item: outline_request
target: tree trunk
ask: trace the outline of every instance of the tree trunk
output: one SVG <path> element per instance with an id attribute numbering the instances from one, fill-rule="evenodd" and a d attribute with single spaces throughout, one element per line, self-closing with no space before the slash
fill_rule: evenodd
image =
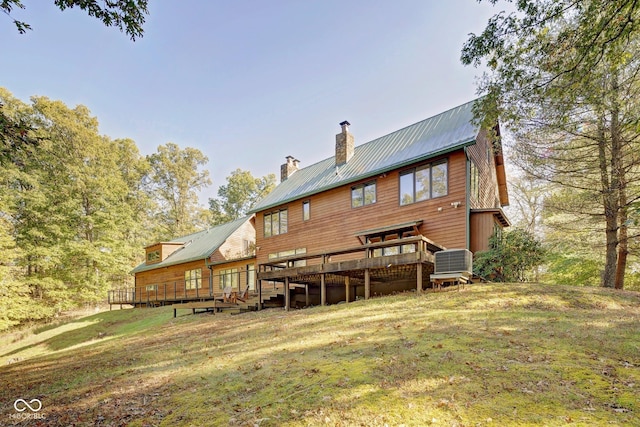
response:
<path id="1" fill-rule="evenodd" d="M 601 287 L 614 287 L 617 263 L 618 229 L 618 211 L 617 207 L 618 195 L 614 190 L 612 181 L 615 176 L 613 173 L 611 182 L 609 176 L 609 165 L 607 161 L 606 138 L 604 125 L 604 118 L 601 118 L 598 131 L 599 137 L 598 145 L 599 161 L 604 212 L 606 227 L 605 231 L 606 235 L 606 241 L 605 264 L 601 280 Z"/>
<path id="2" fill-rule="evenodd" d="M 617 239 L 618 249 L 616 271 L 614 284 L 614 288 L 621 289 L 624 287 L 624 278 L 626 267 L 628 250 L 627 239 L 627 193 L 626 195 L 627 187 L 624 160 L 624 145 L 622 139 L 620 124 L 620 109 L 618 98 L 620 90 L 618 82 L 618 70 L 613 70 L 611 74 L 611 120 L 610 124 L 611 144 L 611 170 L 612 174 L 611 185 L 613 191 L 617 192 L 616 206 L 618 218 L 618 234 Z"/>

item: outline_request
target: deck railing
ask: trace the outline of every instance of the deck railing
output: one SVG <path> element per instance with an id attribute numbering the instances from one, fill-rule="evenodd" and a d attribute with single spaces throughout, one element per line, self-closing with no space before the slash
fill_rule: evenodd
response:
<path id="1" fill-rule="evenodd" d="M 248 285 L 250 291 L 255 291 L 256 281 L 256 275 L 255 270 L 241 270 L 232 272 L 228 271 L 218 274 L 214 274 L 211 281 L 206 277 L 197 283 L 184 281 L 176 281 L 145 285 L 134 288 L 125 288 L 108 291 L 108 303 L 112 305 L 116 304 L 155 305 L 159 303 L 211 299 L 218 297 L 222 297 L 223 289 L 229 286 L 234 292 L 243 292 Z"/>

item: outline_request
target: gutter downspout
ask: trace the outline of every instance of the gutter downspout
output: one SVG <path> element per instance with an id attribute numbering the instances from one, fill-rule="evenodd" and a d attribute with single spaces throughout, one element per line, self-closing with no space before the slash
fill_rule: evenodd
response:
<path id="1" fill-rule="evenodd" d="M 209 279 L 209 296 L 213 298 L 213 264 L 209 264 L 208 259 L 209 261 L 209 257 L 208 256 L 205 260 L 205 266 L 210 270 Z"/>

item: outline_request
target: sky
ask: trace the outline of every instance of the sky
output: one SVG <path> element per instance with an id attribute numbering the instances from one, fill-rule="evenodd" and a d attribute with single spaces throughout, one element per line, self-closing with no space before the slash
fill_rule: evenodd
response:
<path id="1" fill-rule="evenodd" d="M 59 11 L 51 0 L 23 0 L 25 9 L 12 12 L 14 18 L 29 23 L 33 30 L 20 35 L 7 15 L 0 14 L 0 85 L 25 102 L 35 95 L 63 101 L 70 109 L 79 104 L 87 106 L 100 123 L 100 133 L 113 138 L 133 138 L 143 156 L 156 152 L 157 147 L 168 142 L 201 150 L 209 159 L 206 167 L 214 184 L 200 194 L 200 203 L 207 206 L 207 198 L 216 196 L 218 186 L 226 184 L 226 177 L 237 168 L 250 171 L 257 178 L 274 172 L 279 182 L 280 166 L 290 154 L 305 167 L 334 155 L 335 135 L 340 132 L 339 123 L 348 119 L 357 146 L 476 98 L 476 79 L 482 71 L 460 64 L 460 51 L 470 32 L 480 34 L 490 17 L 501 10 L 488 2 L 472 0 L 180 0 L 150 0 L 143 38 L 132 41 L 116 28 L 109 28 L 80 10 Z"/>

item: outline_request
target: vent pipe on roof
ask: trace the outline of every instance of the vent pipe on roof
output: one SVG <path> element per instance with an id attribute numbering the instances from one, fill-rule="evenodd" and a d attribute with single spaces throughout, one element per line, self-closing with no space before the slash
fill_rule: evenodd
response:
<path id="1" fill-rule="evenodd" d="M 293 156 L 287 156 L 285 164 L 281 165 L 281 182 L 285 181 L 295 172 L 299 169 L 299 160 L 294 158 Z"/>
<path id="2" fill-rule="evenodd" d="M 335 161 L 336 167 L 347 163 L 354 154 L 354 139 L 353 135 L 349 132 L 349 128 L 350 123 L 348 121 L 344 121 L 340 123 L 342 131 L 336 135 L 335 157 Z"/>

